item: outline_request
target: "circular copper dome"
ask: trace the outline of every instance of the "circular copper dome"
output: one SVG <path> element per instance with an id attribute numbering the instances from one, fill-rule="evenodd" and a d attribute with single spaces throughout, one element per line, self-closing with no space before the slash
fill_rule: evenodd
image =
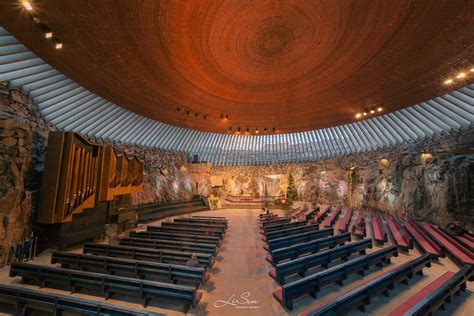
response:
<path id="1" fill-rule="evenodd" d="M 446 77 L 465 67 L 471 67 L 474 29 L 472 1 L 407 1 L 290 0 L 268 1 L 111 1 L 73 1 L 45 0 L 34 2 L 36 13 L 64 43 L 62 51 L 55 51 L 35 28 L 34 23 L 16 6 L 2 6 L 1 23 L 38 55 L 86 88 L 125 108 L 165 123 L 212 132 L 229 132 L 229 127 L 251 130 L 276 127 L 277 132 L 295 132 L 322 128 L 353 122 L 355 114 L 365 108 L 382 105 L 385 112 L 397 110 L 445 93 L 450 89 L 442 84 Z M 19 15 L 18 19 L 11 18 L 12 14 Z M 462 84 L 473 80 L 470 76 Z"/>

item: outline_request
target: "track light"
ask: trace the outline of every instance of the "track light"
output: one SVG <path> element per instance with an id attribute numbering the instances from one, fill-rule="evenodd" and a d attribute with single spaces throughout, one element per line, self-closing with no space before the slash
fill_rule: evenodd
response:
<path id="1" fill-rule="evenodd" d="M 46 32 L 45 34 L 45 38 L 48 39 L 52 38 L 53 37 L 53 33 L 51 32 Z"/>
<path id="2" fill-rule="evenodd" d="M 229 131 L 232 131 L 232 126 L 230 126 L 229 129 Z"/>
<path id="3" fill-rule="evenodd" d="M 241 128 L 239 127 L 237 129 L 239 133 L 241 130 Z"/>
<path id="4" fill-rule="evenodd" d="M 357 113 L 355 116 L 357 118 L 359 118 L 363 115 L 361 113 Z"/>
<path id="5" fill-rule="evenodd" d="M 264 128 L 264 132 L 266 133 L 267 132 L 267 128 Z"/>
<path id="6" fill-rule="evenodd" d="M 203 119 L 206 120 L 207 119 L 207 115 L 203 115 Z"/>
<path id="7" fill-rule="evenodd" d="M 198 117 L 200 115 L 197 113 L 195 113 L 195 117 Z"/>
<path id="8" fill-rule="evenodd" d="M 176 109 L 177 112 L 180 112 L 181 110 L 178 106 Z"/>
<path id="9" fill-rule="evenodd" d="M 453 80 L 451 79 L 449 79 L 445 81 L 444 84 L 449 84 L 453 83 Z"/>
<path id="10" fill-rule="evenodd" d="M 455 77 L 459 79 L 466 77 L 465 76 L 467 75 L 464 73 L 460 73 Z"/>
<path id="11" fill-rule="evenodd" d="M 224 114 L 220 114 L 221 119 L 225 118 L 224 117 Z"/>
<path id="12" fill-rule="evenodd" d="M 246 128 L 246 132 L 249 132 L 249 128 Z"/>
<path id="13" fill-rule="evenodd" d="M 189 116 L 190 112 L 188 109 L 185 113 L 186 113 L 187 116 L 188 114 Z"/>
<path id="14" fill-rule="evenodd" d="M 382 112 L 383 110 L 383 108 L 382 107 L 378 107 L 377 110 L 377 112 Z"/>
<path id="15" fill-rule="evenodd" d="M 363 116 L 367 116 L 367 112 L 363 112 Z"/>
<path id="16" fill-rule="evenodd" d="M 55 45 L 55 48 L 58 49 L 62 49 L 63 45 L 61 42 L 57 42 Z"/>
<path id="17" fill-rule="evenodd" d="M 229 119 L 229 115 L 225 115 L 225 118 L 228 119 Z"/>

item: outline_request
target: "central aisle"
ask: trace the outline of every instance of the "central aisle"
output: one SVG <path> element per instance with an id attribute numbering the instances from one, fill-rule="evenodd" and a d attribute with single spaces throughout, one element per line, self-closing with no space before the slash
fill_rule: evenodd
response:
<path id="1" fill-rule="evenodd" d="M 266 253 L 264 249 L 256 219 L 261 210 L 239 209 L 227 209 L 222 211 L 204 212 L 198 214 L 206 215 L 225 216 L 229 221 L 230 227 L 226 235 L 215 265 L 210 271 L 212 273 L 211 278 L 202 288 L 206 290 L 202 301 L 194 312 L 199 315 L 209 314 L 214 315 L 286 315 L 281 307 L 273 298 L 271 293 L 279 287 L 268 275 L 269 265 L 264 259 Z"/>

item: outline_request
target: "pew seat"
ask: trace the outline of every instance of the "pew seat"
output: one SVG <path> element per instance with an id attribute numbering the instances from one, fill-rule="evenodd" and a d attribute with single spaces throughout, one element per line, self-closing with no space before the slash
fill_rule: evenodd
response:
<path id="1" fill-rule="evenodd" d="M 125 246 L 145 248 L 162 249 L 190 252 L 202 253 L 207 254 L 216 255 L 219 249 L 213 244 L 196 243 L 183 241 L 163 240 L 128 237 L 124 237 L 119 240 L 119 244 Z"/>
<path id="2" fill-rule="evenodd" d="M 363 240 L 330 249 L 324 251 L 320 251 L 314 254 L 304 256 L 291 260 L 277 264 L 274 269 L 272 269 L 267 273 L 280 284 L 285 284 L 285 277 L 296 274 L 304 276 L 307 271 L 316 267 L 321 266 L 325 268 L 332 262 L 340 259 L 344 261 L 354 253 L 365 254 L 367 248 L 372 248 L 372 242 L 370 239 Z"/>
<path id="3" fill-rule="evenodd" d="M 319 224 L 321 224 L 324 219 L 328 216 L 331 210 L 331 206 L 324 206 L 321 208 L 322 210 L 319 215 L 316 219 L 315 222 Z M 309 218 L 307 215 L 307 219 L 309 220 Z"/>
<path id="4" fill-rule="evenodd" d="M 270 226 L 279 224 L 290 223 L 291 219 L 290 217 L 280 217 L 269 220 L 262 221 L 258 224 L 261 229 L 265 229 L 266 226 Z"/>
<path id="5" fill-rule="evenodd" d="M 445 257 L 445 253 L 443 249 L 436 244 L 424 231 L 420 229 L 416 223 L 410 220 L 403 222 L 408 231 L 412 236 L 414 240 L 418 243 L 423 250 L 431 255 L 435 260 L 439 257 Z"/>
<path id="6" fill-rule="evenodd" d="M 222 244 L 222 240 L 218 237 L 214 236 L 194 235 L 181 234 L 177 233 L 155 232 L 151 231 L 147 231 L 133 232 L 133 231 L 129 233 L 129 237 L 151 239 L 172 240 L 193 242 L 198 243 L 215 244 L 213 245 L 219 246 Z"/>
<path id="7" fill-rule="evenodd" d="M 132 308 L 121 306 L 113 305 L 105 302 L 92 300 L 73 296 L 47 292 L 43 291 L 10 285 L 0 284 L 0 302 L 15 306 L 20 311 L 22 315 L 27 315 L 29 311 L 47 312 L 56 315 L 61 315 L 65 312 L 70 313 L 88 315 L 103 315 L 126 316 L 164 316 L 164 314 L 154 312 L 139 310 Z"/>
<path id="8" fill-rule="evenodd" d="M 183 265 L 190 259 L 193 253 L 169 250 L 133 247 L 116 245 L 92 243 L 84 243 L 83 250 L 83 254 L 89 254 L 137 260 L 149 261 L 154 262 L 171 263 Z M 197 253 L 197 259 L 202 266 L 208 268 L 212 266 L 215 260 L 213 256 L 209 254 L 203 254 Z"/>
<path id="9" fill-rule="evenodd" d="M 367 224 L 363 225 L 365 226 L 360 228 L 358 227 L 359 221 L 360 223 L 362 219 L 365 219 L 365 212 L 362 208 L 359 212 L 359 213 L 355 222 L 356 228 L 354 231 L 354 234 L 357 238 L 362 239 L 366 237 L 366 228 Z"/>
<path id="10" fill-rule="evenodd" d="M 33 283 L 43 287 L 66 287 L 73 293 L 80 291 L 82 289 L 87 289 L 98 293 L 98 296 L 103 296 L 106 300 L 117 294 L 123 294 L 129 297 L 137 297 L 145 308 L 151 300 L 162 301 L 183 305 L 184 307 L 183 311 L 187 312 L 190 306 L 196 307 L 202 295 L 192 286 L 179 285 L 167 283 L 150 281 L 134 278 L 106 275 L 97 273 L 59 268 L 48 266 L 25 263 L 12 263 L 10 270 L 10 277 L 22 277 L 24 283 Z"/>
<path id="11" fill-rule="evenodd" d="M 466 289 L 466 283 L 470 280 L 472 280 L 473 274 L 472 266 L 466 264 L 461 270 L 454 274 L 447 280 L 441 284 L 435 284 L 429 288 L 430 292 L 421 300 L 404 313 L 406 315 L 433 315 L 434 312 L 439 309 L 444 309 L 444 305 L 451 302 L 454 295 L 459 295 L 459 292 Z"/>
<path id="12" fill-rule="evenodd" d="M 154 232 L 162 232 L 175 233 L 192 235 L 196 235 L 215 236 L 220 238 L 221 240 L 224 236 L 224 233 L 220 230 L 211 230 L 195 228 L 186 227 L 178 226 L 154 226 L 148 225 L 147 227 L 147 231 Z"/>
<path id="13" fill-rule="evenodd" d="M 330 237 L 325 236 L 321 236 L 320 239 L 311 239 L 310 241 L 281 248 L 272 251 L 270 256 L 267 256 L 266 260 L 274 265 L 286 260 L 296 259 L 302 255 L 312 254 L 321 251 L 321 249 L 332 248 L 345 243 L 351 241 L 351 236 L 349 233 L 345 233 Z"/>
<path id="14" fill-rule="evenodd" d="M 458 243 L 457 243 L 455 239 L 450 236 L 437 227 L 429 224 L 423 223 L 422 226 L 425 231 L 432 237 L 440 243 L 446 250 L 449 253 L 454 257 L 459 264 L 463 265 L 465 264 L 474 265 L 474 254 L 464 247 Z"/>
<path id="15" fill-rule="evenodd" d="M 375 214 L 371 215 L 371 222 L 374 240 L 378 243 L 383 245 L 383 244 L 387 242 L 387 235 L 381 219 L 379 215 L 378 214 Z"/>
<path id="16" fill-rule="evenodd" d="M 223 225 L 215 224 L 198 223 L 182 222 L 161 222 L 161 227 L 173 227 L 184 228 L 199 229 L 210 231 L 216 231 L 220 232 L 224 235 L 226 231 L 226 229 Z"/>
<path id="17" fill-rule="evenodd" d="M 441 286 L 449 280 L 456 273 L 448 271 L 438 278 L 423 288 L 415 294 L 411 296 L 408 300 L 404 302 L 395 309 L 390 312 L 388 316 L 402 316 L 409 310 L 429 295 L 436 289 Z"/>
<path id="18" fill-rule="evenodd" d="M 296 227 L 293 227 L 285 228 L 269 232 L 261 239 L 266 242 L 269 240 L 275 239 L 287 236 L 297 235 L 303 233 L 316 230 L 319 230 L 319 225 L 317 224 L 303 224 L 305 225 L 300 225 Z"/>
<path id="19" fill-rule="evenodd" d="M 339 232 L 344 233 L 348 231 L 348 228 L 352 217 L 353 211 L 353 209 L 348 209 L 350 210 L 347 210 L 340 223 L 338 228 Z"/>
<path id="20" fill-rule="evenodd" d="M 196 285 L 203 284 L 209 279 L 209 273 L 207 273 L 205 268 L 197 268 L 180 265 L 119 258 L 93 255 L 88 255 L 77 253 L 58 251 L 54 251 L 51 255 L 51 264 L 60 264 L 63 268 L 124 276 L 140 278 L 151 280 L 159 280 L 173 283 L 180 282 L 188 282 Z"/>
<path id="21" fill-rule="evenodd" d="M 413 249 L 413 240 L 407 233 L 404 229 L 396 219 L 390 216 L 387 220 L 387 224 L 390 230 L 392 235 L 395 242 L 400 248 L 400 249 L 404 251 L 408 251 L 409 249 Z"/>
<path id="22" fill-rule="evenodd" d="M 297 227 L 304 226 L 308 223 L 305 221 L 296 221 L 294 222 L 282 223 L 271 225 L 265 226 L 262 231 L 261 229 L 261 234 L 265 234 L 265 235 L 275 231 L 292 228 Z"/>
<path id="23" fill-rule="evenodd" d="M 273 295 L 277 301 L 289 310 L 293 310 L 293 300 L 308 294 L 315 299 L 322 287 L 331 284 L 336 283 L 341 286 L 346 279 L 350 276 L 357 273 L 362 274 L 371 266 L 376 265 L 382 266 L 383 263 L 390 263 L 390 258 L 398 254 L 396 246 L 391 246 L 369 254 L 353 259 L 341 264 L 331 267 L 319 272 L 312 274 L 301 279 L 287 284 L 273 293 Z"/>
<path id="24" fill-rule="evenodd" d="M 329 228 L 330 229 L 317 230 L 313 228 L 311 231 L 302 230 L 300 234 L 295 234 L 278 238 L 268 240 L 266 245 L 262 246 L 265 250 L 271 252 L 277 249 L 291 246 L 300 243 L 304 243 L 313 240 L 333 235 L 333 229 Z M 318 226 L 313 224 L 307 226 Z"/>
<path id="25" fill-rule="evenodd" d="M 193 223 L 201 223 L 205 224 L 222 226 L 228 229 L 229 225 L 228 221 L 224 221 L 208 218 L 203 218 L 183 217 L 179 217 L 181 218 L 176 218 L 173 220 L 174 222 Z"/>
<path id="26" fill-rule="evenodd" d="M 301 316 L 330 315 L 348 314 L 352 309 L 357 308 L 365 313 L 365 305 L 370 304 L 372 298 L 381 294 L 388 296 L 388 292 L 393 289 L 396 284 L 401 282 L 405 282 L 415 274 L 422 274 L 423 268 L 432 266 L 429 254 L 425 254 L 402 265 L 396 267 L 378 276 L 372 278 L 363 283 L 336 296 L 302 313 Z"/>
<path id="27" fill-rule="evenodd" d="M 323 224 L 324 227 L 327 228 L 333 227 L 333 226 L 339 217 L 342 207 L 338 207 L 327 217 Z"/>

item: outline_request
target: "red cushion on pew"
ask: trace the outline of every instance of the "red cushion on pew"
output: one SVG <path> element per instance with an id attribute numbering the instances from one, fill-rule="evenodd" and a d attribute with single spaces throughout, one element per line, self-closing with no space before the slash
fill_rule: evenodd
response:
<path id="1" fill-rule="evenodd" d="M 267 255 L 266 258 L 267 261 L 271 263 L 273 263 L 272 258 L 272 256 L 271 255 Z"/>
<path id="2" fill-rule="evenodd" d="M 276 278 L 276 269 L 273 269 L 268 272 L 271 277 Z"/>
<path id="3" fill-rule="evenodd" d="M 279 288 L 279 289 L 272 293 L 275 298 L 280 302 L 282 302 L 283 299 L 282 296 L 283 289 L 281 288 Z"/>
<path id="4" fill-rule="evenodd" d="M 196 291 L 195 293 L 195 297 L 196 303 L 198 303 L 202 297 L 202 292 L 200 292 Z"/>

